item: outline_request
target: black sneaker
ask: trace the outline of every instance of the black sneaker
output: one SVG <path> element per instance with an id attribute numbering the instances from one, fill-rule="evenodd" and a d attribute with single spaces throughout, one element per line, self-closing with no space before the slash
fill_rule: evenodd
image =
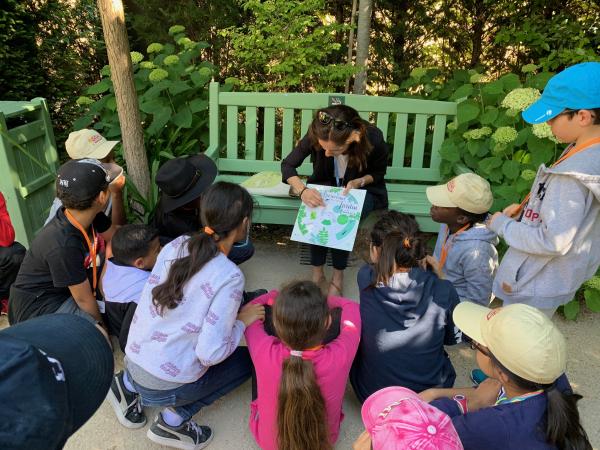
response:
<path id="1" fill-rule="evenodd" d="M 147 437 L 153 442 L 170 447 L 187 450 L 199 450 L 204 448 L 211 442 L 213 435 L 211 428 L 207 426 L 201 426 L 191 419 L 176 427 L 172 427 L 165 423 L 160 412 L 151 427 L 147 432 Z"/>
<path id="2" fill-rule="evenodd" d="M 123 380 L 123 370 L 114 376 L 108 395 L 108 399 L 116 414 L 118 421 L 127 428 L 134 429 L 143 427 L 146 423 L 146 418 L 143 412 L 139 394 L 129 391 L 125 386 Z"/>

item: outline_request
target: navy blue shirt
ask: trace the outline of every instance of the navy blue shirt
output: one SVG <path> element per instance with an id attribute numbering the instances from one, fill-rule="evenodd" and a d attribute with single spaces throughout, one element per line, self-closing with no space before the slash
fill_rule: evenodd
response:
<path id="1" fill-rule="evenodd" d="M 556 446 L 548 444 L 545 439 L 547 399 L 546 393 L 542 393 L 519 402 L 513 403 L 508 403 L 486 408 L 463 415 L 455 401 L 447 398 L 435 400 L 430 403 L 451 417 L 455 428 L 460 438 L 465 450 L 523 450 L 557 450 Z M 571 388 L 565 374 L 557 380 L 557 388 L 563 392 L 570 392 Z"/>
<path id="2" fill-rule="evenodd" d="M 456 290 L 449 281 L 439 279 L 434 273 L 416 268 L 407 273 L 397 273 L 386 286 L 371 287 L 375 276 L 372 266 L 366 265 L 358 272 L 358 283 L 360 294 L 360 310 L 362 326 L 361 341 L 350 376 L 351 383 L 358 398 L 362 403 L 370 395 L 380 389 L 390 386 L 403 386 L 418 392 L 433 387 L 452 387 L 456 376 L 455 371 L 443 346 L 459 343 L 461 334 L 452 321 L 452 313 L 459 300 Z"/>

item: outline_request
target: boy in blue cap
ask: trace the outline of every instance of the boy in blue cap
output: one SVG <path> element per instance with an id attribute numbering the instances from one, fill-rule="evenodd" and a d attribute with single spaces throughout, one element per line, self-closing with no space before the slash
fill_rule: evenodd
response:
<path id="1" fill-rule="evenodd" d="M 510 247 L 501 262 L 493 286 L 493 293 L 506 304 L 523 303 L 536 307 L 551 317 L 559 306 L 571 301 L 580 285 L 593 276 L 600 265 L 600 63 L 590 62 L 573 65 L 550 79 L 540 99 L 522 113 L 524 120 L 532 124 L 547 122 L 558 141 L 569 144 L 558 160 L 548 168 L 544 163 L 539 168 L 530 193 L 520 205 L 515 204 L 493 215 L 487 226 L 505 240 Z"/>

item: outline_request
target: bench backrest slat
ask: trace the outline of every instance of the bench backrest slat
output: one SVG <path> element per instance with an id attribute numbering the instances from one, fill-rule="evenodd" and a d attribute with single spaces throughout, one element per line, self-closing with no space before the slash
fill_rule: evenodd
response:
<path id="1" fill-rule="evenodd" d="M 282 141 L 282 146 L 281 159 L 285 158 L 292 150 L 295 143 L 293 138 L 294 130 L 294 109 L 290 108 L 284 108 L 283 111 Z"/>
<path id="2" fill-rule="evenodd" d="M 395 114 L 396 116 L 394 143 L 392 161 L 392 166 L 396 167 L 404 165 L 407 131 L 408 121 L 408 114 L 404 113 Z"/>
<path id="3" fill-rule="evenodd" d="M 413 145 L 412 149 L 411 164 L 411 168 L 423 168 L 426 135 L 427 127 L 427 122 L 428 116 L 423 114 L 417 114 L 415 121 Z"/>
<path id="4" fill-rule="evenodd" d="M 383 136 L 387 136 L 388 132 L 388 128 L 389 118 L 390 113 L 385 112 L 381 112 L 377 115 L 376 126 L 382 131 L 383 135 Z"/>
<path id="5" fill-rule="evenodd" d="M 268 107 L 264 109 L 264 139 L 263 143 L 264 147 L 263 158 L 264 161 L 274 161 L 275 137 L 275 108 Z"/>
<path id="6" fill-rule="evenodd" d="M 227 106 L 227 158 L 236 158 L 238 155 L 237 151 L 238 147 L 238 106 Z M 232 126 L 233 123 L 237 126 Z"/>
<path id="7" fill-rule="evenodd" d="M 257 122 L 257 107 L 246 107 L 245 128 L 245 158 L 248 160 L 256 160 L 256 144 Z"/>
<path id="8" fill-rule="evenodd" d="M 434 131 L 432 141 L 431 166 L 434 167 L 438 167 L 441 161 L 441 157 L 439 151 L 443 142 L 445 138 L 445 132 L 446 128 L 447 116 L 445 115 L 436 115 L 434 121 Z"/>

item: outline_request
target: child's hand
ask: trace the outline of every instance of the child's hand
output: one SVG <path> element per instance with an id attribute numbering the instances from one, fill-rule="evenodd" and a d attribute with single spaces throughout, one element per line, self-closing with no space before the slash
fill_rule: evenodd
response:
<path id="1" fill-rule="evenodd" d="M 109 184 L 109 191 L 112 193 L 118 193 L 122 191 L 125 185 L 126 181 L 125 175 L 121 174 Z"/>
<path id="2" fill-rule="evenodd" d="M 431 388 L 421 392 L 418 394 L 420 398 L 424 401 L 428 403 L 439 398 L 440 398 L 440 396 L 436 388 Z"/>
<path id="3" fill-rule="evenodd" d="M 431 255 L 427 255 L 424 259 L 422 259 L 420 263 L 423 270 L 427 270 L 430 268 L 440 279 L 444 279 L 444 275 L 439 262 L 435 257 Z"/>
<path id="4" fill-rule="evenodd" d="M 469 410 L 476 410 L 494 405 L 497 399 L 501 386 L 499 380 L 488 378 L 481 382 L 475 390 L 469 404 Z"/>
<path id="5" fill-rule="evenodd" d="M 317 189 L 309 188 L 303 191 L 300 197 L 302 201 L 310 207 L 325 206 L 324 202 L 320 193 Z"/>
<path id="6" fill-rule="evenodd" d="M 353 450 L 370 450 L 372 447 L 372 440 L 370 434 L 365 430 L 357 439 L 353 444 Z"/>
<path id="7" fill-rule="evenodd" d="M 259 304 L 255 304 L 249 303 L 244 306 L 240 311 L 237 316 L 237 320 L 242 321 L 247 328 L 249 326 L 257 320 L 264 321 L 265 315 L 265 310 L 264 305 Z"/>
<path id="8" fill-rule="evenodd" d="M 507 216 L 513 218 L 517 216 L 520 212 L 521 208 L 521 204 L 512 204 L 504 208 L 504 209 L 502 213 Z"/>

